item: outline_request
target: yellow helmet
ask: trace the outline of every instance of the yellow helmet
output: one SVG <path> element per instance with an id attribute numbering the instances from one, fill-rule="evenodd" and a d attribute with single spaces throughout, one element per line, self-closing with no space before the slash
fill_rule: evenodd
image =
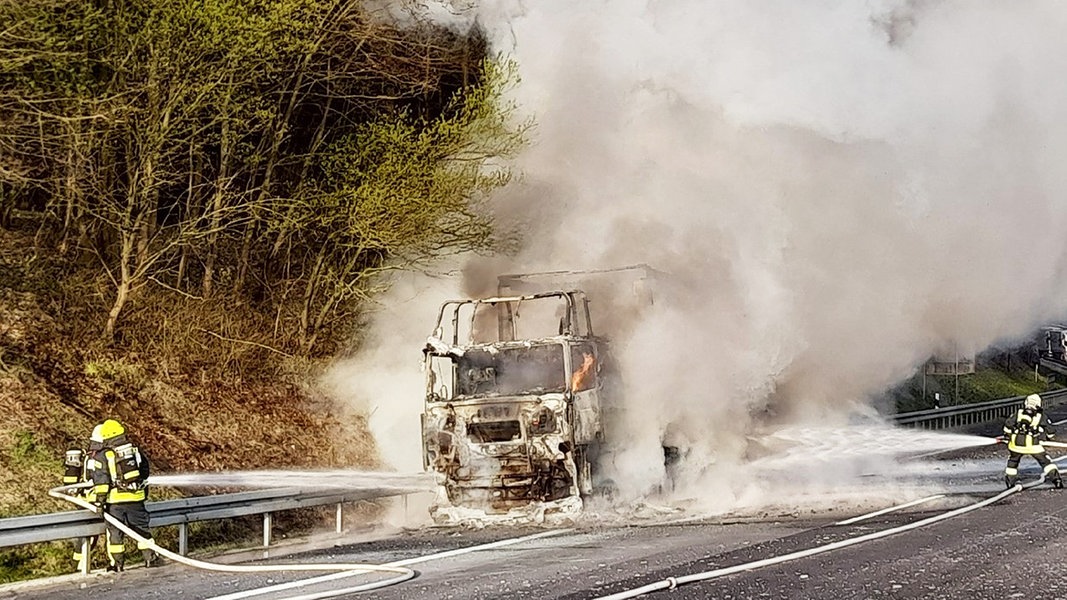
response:
<path id="1" fill-rule="evenodd" d="M 1024 408 L 1029 409 L 1037 409 L 1041 407 L 1041 397 L 1037 394 L 1032 394 L 1027 396 L 1024 402 Z"/>
<path id="2" fill-rule="evenodd" d="M 96 436 L 99 432 L 100 441 L 107 440 L 121 435 L 125 433 L 125 429 L 119 422 L 112 419 L 108 419 L 98 426 L 98 428 L 94 430 L 93 435 Z"/>

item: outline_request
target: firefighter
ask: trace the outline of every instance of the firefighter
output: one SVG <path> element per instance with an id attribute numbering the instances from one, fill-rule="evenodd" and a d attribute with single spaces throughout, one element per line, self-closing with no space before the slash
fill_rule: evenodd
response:
<path id="1" fill-rule="evenodd" d="M 64 462 L 65 471 L 62 480 L 64 485 L 72 485 L 85 482 L 91 482 L 92 476 L 90 470 L 91 462 L 88 454 L 99 450 L 99 444 L 91 441 L 89 453 L 77 448 L 66 451 Z M 76 545 L 72 557 L 78 564 L 78 570 L 86 572 L 90 563 L 92 550 L 96 540 L 95 536 L 86 537 Z M 81 497 L 89 502 L 95 502 L 95 495 L 92 486 L 81 491 Z"/>
<path id="2" fill-rule="evenodd" d="M 1014 487 L 1018 482 L 1018 466 L 1022 457 L 1026 455 L 1032 456 L 1042 468 L 1046 480 L 1050 481 L 1056 488 L 1062 488 L 1063 484 L 1057 465 L 1049 459 L 1041 443 L 1044 440 L 1054 439 L 1054 432 L 1044 421 L 1040 395 L 1031 393 L 1024 401 L 1024 406 L 1006 420 L 1003 430 L 1010 454 L 1005 471 L 1005 483 L 1008 488 Z"/>
<path id="3" fill-rule="evenodd" d="M 92 441 L 100 443 L 101 447 L 91 458 L 93 462 L 92 477 L 94 485 L 95 501 L 104 511 L 143 537 L 146 541 L 138 541 L 137 546 L 142 552 L 146 568 L 158 564 L 158 558 L 150 546 L 152 538 L 149 528 L 149 516 L 144 503 L 148 494 L 149 463 L 146 456 L 127 438 L 125 429 L 119 422 L 110 419 L 105 421 L 94 430 Z M 125 560 L 125 536 L 122 530 L 108 522 L 106 530 L 107 550 L 110 564 L 108 571 L 123 572 Z"/>

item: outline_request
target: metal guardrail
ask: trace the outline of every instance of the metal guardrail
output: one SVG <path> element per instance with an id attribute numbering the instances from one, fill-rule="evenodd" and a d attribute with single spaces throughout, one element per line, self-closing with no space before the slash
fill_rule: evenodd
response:
<path id="1" fill-rule="evenodd" d="M 369 490 L 308 490 L 282 488 L 151 502 L 146 503 L 152 528 L 177 525 L 179 529 L 179 554 L 186 555 L 188 550 L 188 524 L 195 522 L 263 514 L 263 546 L 269 546 L 272 533 L 272 513 L 284 510 L 332 505 L 336 505 L 336 531 L 341 532 L 343 504 L 368 499 L 411 494 L 411 489 L 380 488 Z M 102 517 L 83 510 L 46 514 L 0 519 L 0 548 L 45 542 L 96 536 L 105 532 Z"/>
<path id="2" fill-rule="evenodd" d="M 999 419 L 1005 419 L 1022 406 L 1025 396 L 1014 397 L 978 403 L 949 406 L 933 409 L 895 414 L 892 418 L 898 425 L 928 429 L 948 429 L 992 421 Z M 1067 389 L 1040 393 L 1045 406 L 1060 404 L 1067 399 Z"/>
<path id="3" fill-rule="evenodd" d="M 1058 373 L 1060 375 L 1067 375 L 1067 363 L 1048 357 L 1041 357 L 1039 360 L 1039 366 L 1054 373 Z"/>
<path id="4" fill-rule="evenodd" d="M 177 525 L 179 529 L 179 555 L 188 553 L 188 524 L 196 522 L 262 514 L 263 518 L 263 547 L 269 546 L 272 534 L 272 513 L 292 509 L 336 505 L 336 526 L 339 533 L 342 528 L 342 504 L 371 499 L 410 494 L 413 490 L 387 488 L 341 491 L 335 489 L 313 490 L 282 488 L 151 502 L 146 503 L 152 528 Z M 0 548 L 36 543 L 83 538 L 103 534 L 104 524 L 100 517 L 85 511 L 67 511 L 55 513 L 0 519 Z M 947 429 L 1005 418 L 1023 405 L 1024 395 L 991 401 L 896 414 L 892 418 L 898 425 L 930 429 Z M 1067 401 L 1067 389 L 1041 393 L 1046 405 L 1054 405 Z"/>

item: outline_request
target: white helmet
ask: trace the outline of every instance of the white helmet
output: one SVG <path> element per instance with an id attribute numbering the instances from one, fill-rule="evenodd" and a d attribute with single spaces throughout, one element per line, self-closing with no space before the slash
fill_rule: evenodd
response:
<path id="1" fill-rule="evenodd" d="M 1024 409 L 1037 409 L 1041 407 L 1041 397 L 1037 394 L 1032 394 L 1027 396 L 1024 402 Z"/>

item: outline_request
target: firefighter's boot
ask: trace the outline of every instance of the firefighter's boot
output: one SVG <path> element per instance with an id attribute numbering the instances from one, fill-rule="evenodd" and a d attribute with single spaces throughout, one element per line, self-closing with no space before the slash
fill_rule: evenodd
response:
<path id="1" fill-rule="evenodd" d="M 160 566 L 160 558 L 153 550 L 149 549 L 143 549 L 142 554 L 145 568 L 150 568 Z"/>
<path id="2" fill-rule="evenodd" d="M 1005 480 L 1006 488 L 1010 489 L 1016 486 L 1018 482 L 1018 477 L 1010 475 L 1005 475 Z"/>
<path id="3" fill-rule="evenodd" d="M 124 554 L 117 554 L 113 556 L 111 565 L 107 569 L 107 571 L 112 572 L 120 572 L 124 571 Z"/>
<path id="4" fill-rule="evenodd" d="M 1054 487 L 1054 488 L 1059 489 L 1063 489 L 1064 486 L 1062 478 L 1059 473 L 1054 473 L 1050 479 L 1050 481 Z"/>

